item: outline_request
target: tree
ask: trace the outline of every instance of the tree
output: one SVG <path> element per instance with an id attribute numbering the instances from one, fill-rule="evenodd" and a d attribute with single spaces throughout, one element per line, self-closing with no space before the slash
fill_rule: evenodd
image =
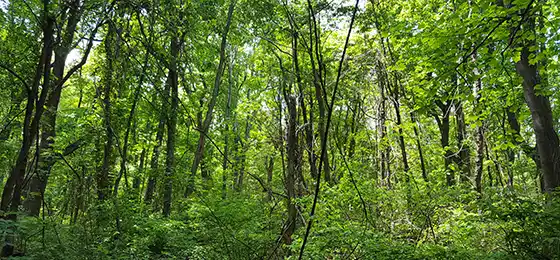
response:
<path id="1" fill-rule="evenodd" d="M 560 254 L 557 236 L 560 231 L 558 187 L 560 95 L 555 87 L 560 81 L 558 0 L 475 1 L 413 0 L 360 1 L 148 0 L 122 1 L 76 0 L 56 1 L 15 0 L 0 2 L 0 184 L 2 190 L 0 231 L 4 233 L 2 257 L 25 257 L 35 259 L 224 259 L 351 259 L 372 256 L 381 259 L 554 259 Z"/>

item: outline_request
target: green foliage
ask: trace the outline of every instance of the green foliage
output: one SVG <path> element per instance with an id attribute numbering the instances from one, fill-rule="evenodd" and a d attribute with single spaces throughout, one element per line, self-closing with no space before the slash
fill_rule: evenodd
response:
<path id="1" fill-rule="evenodd" d="M 0 231 L 3 241 L 15 247 L 14 259 L 298 259 L 309 226 L 312 222 L 302 259 L 560 259 L 560 200 L 557 193 L 541 193 L 545 178 L 537 144 L 539 123 L 549 123 L 550 143 L 560 127 L 559 1 L 417 0 L 360 1 L 344 61 L 342 57 L 354 1 L 213 0 L 55 1 L 0 1 L 0 174 L 4 212 L 0 212 Z M 549 109 L 552 117 L 539 121 L 540 112 L 525 104 L 534 90 L 545 112 Z M 527 78 L 520 65 L 522 51 L 527 49 L 531 75 Z M 314 171 L 321 160 L 329 163 L 330 181 L 322 168 L 319 184 Z M 61 85 L 59 101 L 55 95 L 61 69 L 68 80 Z M 295 105 L 296 123 L 290 126 L 288 103 Z M 177 88 L 177 113 L 172 113 L 172 85 Z M 49 18 L 54 24 L 52 42 L 45 38 Z M 162 217 L 163 204 L 171 205 L 171 215 Z M 27 148 L 24 160 L 15 166 L 23 148 Z M 14 199 L 12 188 L 21 194 L 21 204 Z M 70 27 L 71 17 L 78 18 L 75 31 Z M 318 202 L 315 214 L 310 216 L 314 198 Z M 41 66 L 45 53 L 54 56 Z M 66 64 L 58 68 L 53 61 L 61 59 Z M 527 89 L 527 80 L 539 84 Z M 207 119 L 211 124 L 207 131 L 202 128 Z M 233 19 L 226 21 L 230 5 Z M 331 125 L 325 124 L 332 111 Z M 227 35 L 224 25 L 232 24 Z"/>

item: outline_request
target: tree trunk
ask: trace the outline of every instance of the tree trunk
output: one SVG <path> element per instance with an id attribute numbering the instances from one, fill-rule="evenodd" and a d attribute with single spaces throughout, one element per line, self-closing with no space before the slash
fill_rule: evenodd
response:
<path id="1" fill-rule="evenodd" d="M 146 148 L 143 148 L 140 155 L 138 167 L 138 173 L 135 177 L 133 183 L 133 188 L 137 194 L 136 194 L 137 196 L 140 191 L 141 185 L 142 185 L 144 180 L 145 164 L 147 152 Z"/>
<path id="2" fill-rule="evenodd" d="M 179 54 L 181 44 L 178 36 L 174 36 L 171 41 L 171 60 L 168 73 L 167 83 L 170 87 L 170 94 L 165 93 L 169 98 L 167 99 L 170 104 L 170 108 L 168 111 L 167 132 L 166 168 L 165 173 L 163 195 L 163 209 L 162 213 L 166 218 L 170 215 L 172 195 L 172 186 L 175 169 L 175 144 L 177 123 L 178 105 L 179 101 L 178 92 L 178 84 L 177 61 Z"/>
<path id="3" fill-rule="evenodd" d="M 324 135 L 325 131 L 325 127 L 326 113 L 324 96 L 323 95 L 321 89 L 319 85 L 315 85 L 315 93 L 318 104 L 319 112 L 319 124 L 318 128 L 319 132 L 320 142 L 323 143 L 323 139 L 328 138 Z M 323 168 L 325 180 L 327 183 L 331 183 L 330 172 L 329 157 L 327 151 L 325 151 L 325 158 Z"/>
<path id="4" fill-rule="evenodd" d="M 538 156 L 539 154 L 543 183 L 543 192 L 553 192 L 560 184 L 560 143 L 557 133 L 554 128 L 554 122 L 552 116 L 551 106 L 548 97 L 535 92 L 535 87 L 541 83 L 536 65 L 531 65 L 529 61 L 530 52 L 528 47 L 534 46 L 534 42 L 526 42 L 522 48 L 520 60 L 516 64 L 516 69 L 518 73 L 523 79 L 523 89 L 526 102 L 531 112 L 533 127 L 535 133 Z"/>
<path id="5" fill-rule="evenodd" d="M 491 166 L 489 165 L 487 165 L 488 183 L 489 186 L 492 187 L 494 186 L 494 178 L 492 172 Z M 486 158 L 487 161 L 490 161 L 491 159 L 489 153 L 488 145 L 485 144 L 484 146 Z M 497 180 L 496 183 L 497 185 Z"/>
<path id="6" fill-rule="evenodd" d="M 252 126 L 250 122 L 250 116 L 246 116 L 248 117 L 245 120 L 245 124 L 244 139 L 241 153 L 239 163 L 239 175 L 237 176 L 236 185 L 236 189 L 237 191 L 241 191 L 243 186 L 243 182 L 245 173 L 246 155 L 249 148 L 248 141 L 249 143 L 250 133 Z M 247 92 L 247 97 L 246 95 L 247 100 L 250 100 L 250 89 L 248 89 Z"/>
<path id="7" fill-rule="evenodd" d="M 322 142 L 328 138 L 324 135 L 325 131 L 326 110 L 325 106 L 326 102 L 326 89 L 324 80 L 323 80 L 326 75 L 323 71 L 325 68 L 322 57 L 320 48 L 321 44 L 320 32 L 318 29 L 318 25 L 313 8 L 310 1 L 307 1 L 308 9 L 310 16 L 308 20 L 309 34 L 310 37 L 307 49 L 311 64 L 313 75 L 313 84 L 319 112 L 319 123 L 318 127 L 320 144 Z M 325 150 L 324 159 L 322 169 L 317 169 L 317 172 L 324 171 L 324 176 L 327 183 L 331 182 L 331 177 L 328 152 Z M 313 120 L 310 117 L 310 122 Z"/>
<path id="8" fill-rule="evenodd" d="M 27 166 L 28 157 L 33 141 L 37 138 L 39 126 L 50 85 L 50 62 L 52 55 L 54 41 L 53 36 L 53 29 L 55 20 L 48 12 L 49 1 L 44 1 L 43 26 L 43 43 L 41 56 L 36 68 L 34 77 L 31 86 L 26 86 L 27 90 L 27 102 L 25 110 L 25 115 L 22 134 L 23 138 L 21 146 L 16 161 L 4 186 L 0 203 L 0 209 L 4 212 L 12 211 L 17 213 L 21 200 L 21 195 L 23 187 Z M 5 244 L 2 249 L 1 256 L 4 257 L 12 255 L 14 248 L 12 242 L 13 237 L 10 234 L 6 239 Z M 14 221 L 17 219 L 17 214 L 8 214 L 7 219 Z M 41 78 L 43 78 L 43 88 L 39 97 L 39 87 Z"/>
<path id="9" fill-rule="evenodd" d="M 238 160 L 237 159 L 238 164 L 237 166 L 239 170 L 239 174 L 237 175 L 236 182 L 236 189 L 239 193 L 242 190 L 245 171 L 246 156 L 247 148 L 248 150 L 247 142 L 249 138 L 250 131 L 251 125 L 248 120 L 250 119 L 248 118 L 244 121 L 246 121 L 244 135 L 244 141 L 242 146 L 241 147 L 241 151 L 239 151 Z"/>
<path id="10" fill-rule="evenodd" d="M 449 120 L 450 110 L 449 112 L 450 105 L 449 100 L 445 104 L 440 101 L 436 101 L 436 103 L 442 112 L 442 118 L 436 115 L 435 118 L 438 124 L 438 127 L 440 131 L 441 139 L 441 145 L 444 150 L 444 164 L 446 175 L 447 185 L 452 187 L 455 183 L 455 178 L 454 171 L 449 167 L 452 163 L 453 159 L 453 153 L 449 147 L 449 141 L 450 119 Z"/>
<path id="11" fill-rule="evenodd" d="M 105 136 L 106 142 L 104 146 L 104 154 L 101 169 L 97 175 L 97 191 L 99 200 L 105 200 L 111 192 L 110 187 L 110 182 L 109 178 L 113 162 L 113 142 L 114 134 L 111 121 L 112 113 L 112 106 L 111 102 L 113 79 L 113 72 L 114 68 L 113 63 L 116 53 L 114 51 L 116 40 L 116 30 L 114 23 L 109 23 L 107 35 L 105 41 L 106 60 L 105 77 L 103 92 L 103 113 L 104 111 L 103 119 L 105 130 Z"/>
<path id="12" fill-rule="evenodd" d="M 421 142 L 420 143 L 420 138 L 418 128 L 419 123 L 413 111 L 410 114 L 411 120 L 414 124 L 413 128 L 415 136 L 417 149 L 418 149 L 419 157 L 421 165 L 422 175 L 424 181 L 428 182 L 428 175 L 426 169 Z"/>
<path id="13" fill-rule="evenodd" d="M 381 178 L 382 184 L 391 187 L 391 176 L 389 163 L 390 157 L 389 143 L 387 139 L 387 128 L 385 124 L 387 119 L 386 104 L 386 90 L 387 76 L 385 72 L 385 69 L 382 65 L 381 61 L 378 61 L 378 67 L 379 71 L 378 76 L 378 82 L 380 94 L 379 116 L 379 120 L 378 125 L 380 137 L 379 142 L 379 147 L 381 170 Z"/>
<path id="14" fill-rule="evenodd" d="M 55 79 L 52 83 L 54 87 L 47 97 L 46 104 L 46 108 L 41 119 L 41 136 L 39 149 L 38 166 L 35 173 L 30 180 L 29 189 L 29 196 L 24 202 L 24 206 L 29 214 L 33 216 L 38 216 L 42 202 L 43 196 L 52 167 L 56 161 L 56 156 L 53 150 L 56 132 L 55 131 L 56 117 L 61 94 L 62 86 L 61 84 L 64 77 L 64 69 L 67 56 L 71 49 L 73 42 L 74 34 L 81 15 L 79 1 L 75 1 L 68 5 L 70 16 L 66 25 L 64 34 L 59 32 L 63 36 L 62 41 L 54 50 L 55 58 L 52 70 Z"/>
<path id="15" fill-rule="evenodd" d="M 471 171 L 471 167 L 470 150 L 468 145 L 465 141 L 466 135 L 466 128 L 465 117 L 463 109 L 462 101 L 456 101 L 455 106 L 456 119 L 457 127 L 457 135 L 458 151 L 459 155 L 458 160 L 458 165 L 461 172 L 460 180 L 464 183 L 469 183 L 472 174 Z"/>
<path id="16" fill-rule="evenodd" d="M 402 120 L 400 110 L 400 96 L 399 87 L 396 83 L 391 93 L 393 97 L 392 102 L 394 107 L 398 132 L 399 145 L 401 150 L 401 154 L 403 163 L 403 169 L 405 176 L 406 183 L 407 181 L 408 183 L 410 178 L 409 173 L 409 167 L 406 148 L 403 131 Z"/>
<path id="17" fill-rule="evenodd" d="M 272 199 L 272 183 L 274 164 L 274 157 L 272 156 L 270 156 L 266 162 L 267 176 L 267 189 L 268 187 L 267 194 L 267 201 L 271 201 Z"/>
<path id="18" fill-rule="evenodd" d="M 225 50 L 226 52 L 227 37 L 231 24 L 234 8 L 237 1 L 233 0 L 230 4 L 228 10 L 228 14 L 226 24 L 222 36 L 220 48 L 220 57 L 218 67 L 216 73 L 212 95 L 208 105 L 208 107 L 204 121 L 199 130 L 200 134 L 197 149 L 195 153 L 191 169 L 191 176 L 185 194 L 185 198 L 193 192 L 194 192 L 194 181 L 198 167 L 203 157 L 205 146 L 205 140 L 212 121 L 213 114 L 213 110 L 215 106 L 219 92 L 222 77 L 225 69 L 226 57 Z"/>
<path id="19" fill-rule="evenodd" d="M 232 77 L 233 69 L 233 62 L 230 61 L 228 73 L 228 93 L 224 119 L 225 123 L 225 127 L 223 135 L 224 135 L 224 147 L 222 167 L 222 198 L 225 199 L 227 191 L 227 172 L 229 160 L 229 139 L 230 131 L 229 127 L 231 110 L 232 98 L 233 76 Z"/>
<path id="20" fill-rule="evenodd" d="M 23 138 L 21 147 L 15 164 L 5 184 L 2 195 L 2 199 L 0 203 L 0 210 L 7 212 L 8 210 L 17 211 L 20 203 L 24 179 L 27 167 L 29 151 L 38 134 L 39 124 L 43 113 L 46 100 L 50 87 L 50 61 L 52 56 L 53 44 L 53 33 L 54 19 L 45 12 L 45 24 L 43 30 L 43 47 L 41 57 L 37 67 L 31 88 L 27 90 L 27 102 L 22 134 Z M 39 88 L 41 77 L 43 77 L 43 88 L 39 97 Z M 11 218 L 15 219 L 15 214 Z"/>
<path id="21" fill-rule="evenodd" d="M 476 173 L 475 180 L 476 188 L 477 192 L 482 193 L 482 177 L 483 173 L 484 153 L 484 133 L 483 126 L 478 126 L 476 130 L 477 132 L 477 137 L 476 141 L 477 147 L 476 168 Z"/>
<path id="22" fill-rule="evenodd" d="M 356 102 L 354 110 L 352 112 L 352 116 L 350 130 L 350 137 L 348 149 L 348 157 L 351 158 L 353 157 L 355 152 L 356 140 L 355 136 L 358 130 L 358 123 L 360 112 L 362 108 L 362 103 L 361 99 L 358 98 L 358 102 Z"/>
<path id="23" fill-rule="evenodd" d="M 165 129 L 166 121 L 166 103 L 167 101 L 165 95 L 168 95 L 169 91 L 170 87 L 169 84 L 165 84 L 164 91 L 161 95 L 161 108 L 158 125 L 156 133 L 155 145 L 153 148 L 152 155 L 150 163 L 150 169 L 148 181 L 144 198 L 144 202 L 149 205 L 152 201 L 153 197 L 156 186 L 159 166 L 159 159 L 161 151 L 161 147 L 163 143 L 163 137 Z"/>
<path id="24" fill-rule="evenodd" d="M 482 180 L 484 165 L 484 151 L 485 147 L 484 136 L 484 119 L 478 119 L 481 121 L 479 126 L 478 124 L 476 128 L 477 136 L 476 140 L 477 150 L 476 164 L 475 173 L 476 171 L 475 179 L 476 189 L 478 193 L 482 193 Z M 478 79 L 475 86 L 475 91 L 476 101 L 475 105 L 478 111 L 482 111 L 481 96 L 481 92 L 482 84 L 481 79 Z M 490 178 L 490 183 L 492 181 Z"/>
<path id="25" fill-rule="evenodd" d="M 298 36 L 297 32 L 293 27 L 291 20 L 290 19 L 290 24 L 292 27 L 292 49 L 293 63 L 299 95 L 298 95 L 303 121 L 303 125 L 305 129 L 305 138 L 306 146 L 305 150 L 307 151 L 311 177 L 315 179 L 317 175 L 318 171 L 317 172 L 316 157 L 314 151 L 313 123 L 313 117 L 312 108 L 309 109 L 309 121 L 307 118 L 307 107 L 305 104 L 305 93 L 302 81 L 298 53 Z M 311 95 L 310 97 L 310 104 L 313 103 Z"/>
<path id="26" fill-rule="evenodd" d="M 138 104 L 142 88 L 145 73 L 145 69 L 148 63 L 148 53 L 146 56 L 143 67 L 143 71 L 141 72 L 139 81 L 134 93 L 133 103 L 132 104 L 127 121 L 127 125 L 123 139 L 122 155 L 120 169 L 119 173 L 115 181 L 114 187 L 114 191 L 113 193 L 115 197 L 118 196 L 118 192 L 121 179 L 123 175 L 126 176 L 127 169 L 128 149 L 129 136 L 131 131 L 133 131 L 132 126 L 133 126 L 132 122 L 133 122 L 137 105 Z"/>
<path id="27" fill-rule="evenodd" d="M 288 218 L 284 228 L 283 235 L 284 243 L 288 245 L 292 243 L 292 236 L 295 231 L 296 224 L 297 212 L 294 200 L 296 196 L 295 191 L 295 179 L 297 176 L 298 163 L 297 152 L 297 143 L 298 145 L 296 129 L 297 125 L 296 116 L 297 118 L 296 101 L 295 97 L 286 95 L 285 98 L 288 110 L 287 142 L 286 148 L 287 160 L 287 170 L 285 178 L 285 186 L 287 193 L 287 202 Z"/>

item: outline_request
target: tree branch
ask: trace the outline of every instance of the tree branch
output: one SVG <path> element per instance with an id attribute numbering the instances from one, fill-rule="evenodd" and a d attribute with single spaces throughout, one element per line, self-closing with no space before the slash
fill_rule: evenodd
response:
<path id="1" fill-rule="evenodd" d="M 298 259 L 301 260 L 303 256 L 304 251 L 311 229 L 313 222 L 316 207 L 320 190 L 320 180 L 321 172 L 325 158 L 327 148 L 327 144 L 328 134 L 332 117 L 332 114 L 334 109 L 335 99 L 340 81 L 342 68 L 353 26 L 358 8 L 359 0 L 356 0 L 349 27 L 340 61 L 339 63 L 337 75 L 331 99 L 330 106 L 328 106 L 328 113 L 325 131 L 321 146 L 321 156 L 320 158 L 314 197 L 311 211 L 309 220 L 304 238 Z"/>
<path id="2" fill-rule="evenodd" d="M 0 63 L 0 68 L 2 68 L 6 70 L 11 74 L 17 78 L 26 88 L 27 91 L 30 91 L 31 88 L 29 86 L 22 77 L 10 68 L 7 66 Z"/>

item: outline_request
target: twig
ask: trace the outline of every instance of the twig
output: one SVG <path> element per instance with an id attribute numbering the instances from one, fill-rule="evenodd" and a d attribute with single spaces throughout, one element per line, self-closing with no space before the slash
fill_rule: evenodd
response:
<path id="1" fill-rule="evenodd" d="M 17 78 L 26 88 L 27 91 L 30 91 L 31 89 L 25 80 L 18 74 L 6 65 L 0 64 L 0 68 L 2 68 L 6 70 L 11 74 Z"/>
<path id="2" fill-rule="evenodd" d="M 18 116 L 22 114 L 25 109 L 22 109 L 7 122 L 2 129 L 1 131 L 0 129 L 0 135 L 1 137 L 4 132 Z"/>

